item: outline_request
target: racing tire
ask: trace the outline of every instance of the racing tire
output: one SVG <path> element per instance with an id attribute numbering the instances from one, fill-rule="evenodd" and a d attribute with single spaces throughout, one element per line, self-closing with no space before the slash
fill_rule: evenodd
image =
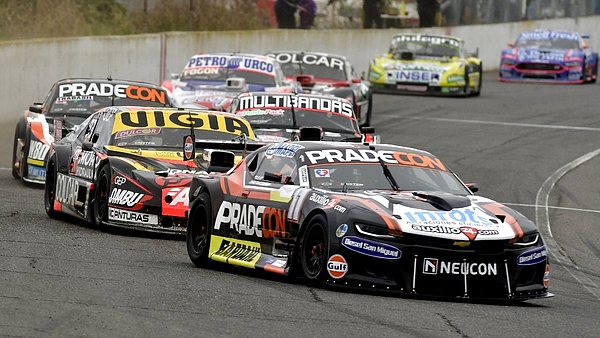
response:
<path id="1" fill-rule="evenodd" d="M 595 83 L 597 82 L 598 70 L 598 57 L 594 66 L 592 73 L 592 75 L 591 73 L 592 78 L 589 83 Z M 596 76 L 596 78 L 595 78 L 592 76 Z"/>
<path id="2" fill-rule="evenodd" d="M 479 79 L 477 89 L 478 90 L 471 95 L 475 96 L 479 96 L 481 95 L 483 72 L 483 68 L 482 63 L 481 63 L 478 68 L 479 68 Z"/>
<path id="3" fill-rule="evenodd" d="M 44 205 L 46 213 L 51 219 L 55 219 L 59 218 L 60 212 L 55 209 L 54 207 L 56 195 L 57 170 L 56 159 L 56 155 L 53 155 L 48 161 L 45 181 L 44 194 Z"/>
<path id="4" fill-rule="evenodd" d="M 365 122 L 360 126 L 363 127 L 368 127 L 371 125 L 372 109 L 372 102 L 373 98 L 372 93 L 369 97 L 369 101 L 368 102 L 366 115 Z"/>
<path id="5" fill-rule="evenodd" d="M 20 179 L 20 175 L 19 172 L 20 171 L 15 168 L 15 164 L 17 161 L 17 154 L 19 146 L 19 140 L 18 142 L 19 137 L 23 134 L 20 129 L 22 129 L 21 125 L 22 125 L 21 121 L 19 121 L 19 122 L 15 128 L 15 132 L 13 146 L 12 160 L 11 164 L 12 170 L 12 176 L 16 179 Z"/>
<path id="6" fill-rule="evenodd" d="M 313 217 L 308 224 L 303 236 L 302 244 L 300 252 L 300 260 L 304 277 L 310 281 L 321 281 L 325 278 L 327 261 L 329 248 L 328 247 L 328 238 L 326 228 L 327 222 L 326 217 L 320 214 Z"/>
<path id="7" fill-rule="evenodd" d="M 470 86 L 470 80 L 469 75 L 467 70 L 465 68 L 465 73 L 464 77 L 465 79 L 464 96 L 467 97 L 472 95 L 472 89 Z"/>
<path id="8" fill-rule="evenodd" d="M 212 224 L 213 224 L 212 215 L 212 207 L 210 195 L 206 192 L 200 193 L 200 195 L 192 210 L 191 210 L 187 225 L 186 242 L 188 255 L 190 259 L 196 267 L 206 267 L 209 265 L 210 261 L 208 254 L 210 244 Z"/>
<path id="9" fill-rule="evenodd" d="M 108 205 L 110 193 L 110 181 L 111 175 L 110 170 L 110 166 L 107 164 L 100 169 L 97 180 L 95 184 L 95 194 L 94 199 L 92 205 L 92 222 L 96 227 L 100 229 L 104 228 L 105 223 L 108 219 Z"/>
<path id="10" fill-rule="evenodd" d="M 26 178 L 28 174 L 28 168 L 27 159 L 29 155 L 30 141 L 31 143 L 30 136 L 30 132 L 31 131 L 27 130 L 24 141 L 24 146 L 21 160 L 19 168 L 20 179 L 24 182 L 23 183 L 27 184 Z"/>

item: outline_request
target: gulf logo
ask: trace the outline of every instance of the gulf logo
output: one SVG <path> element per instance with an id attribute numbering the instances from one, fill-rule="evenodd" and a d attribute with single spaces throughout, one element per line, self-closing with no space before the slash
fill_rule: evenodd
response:
<path id="1" fill-rule="evenodd" d="M 343 277 L 347 273 L 348 269 L 348 265 L 344 257 L 338 254 L 337 254 L 330 257 L 327 263 L 327 270 L 330 276 L 335 279 L 339 279 Z"/>
<path id="2" fill-rule="evenodd" d="M 192 135 L 188 135 L 184 137 L 184 160 L 189 160 L 193 158 L 194 154 L 194 141 Z"/>
<path id="3" fill-rule="evenodd" d="M 327 169 L 315 169 L 314 172 L 316 177 L 330 177 L 330 171 Z"/>

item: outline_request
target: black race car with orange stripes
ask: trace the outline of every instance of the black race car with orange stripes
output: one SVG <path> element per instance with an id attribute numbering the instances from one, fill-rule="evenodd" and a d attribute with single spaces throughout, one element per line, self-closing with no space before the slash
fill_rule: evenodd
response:
<path id="1" fill-rule="evenodd" d="M 190 190 L 190 205 L 186 239 L 188 255 L 196 267 L 206 267 L 215 261 L 285 275 L 297 276 L 331 285 L 389 291 L 420 296 L 436 296 L 456 298 L 523 300 L 553 296 L 548 292 L 549 274 L 548 250 L 535 224 L 510 207 L 474 194 L 478 189 L 476 184 L 466 184 L 450 169 L 431 153 L 413 148 L 381 144 L 300 141 L 268 144 L 249 155 L 225 175 L 209 177 L 193 177 Z"/>
<path id="2" fill-rule="evenodd" d="M 255 136 L 248 121 L 229 113 L 173 108 L 116 106 L 102 109 L 88 117 L 73 131 L 60 140 L 53 143 L 50 149 L 46 169 L 44 198 L 46 213 L 53 219 L 64 213 L 88 221 L 99 228 L 110 226 L 162 233 L 185 234 L 189 197 L 189 188 L 193 176 L 226 171 L 244 156 Z"/>
<path id="3" fill-rule="evenodd" d="M 44 184 L 46 172 L 45 168 L 51 143 L 71 131 L 94 112 L 104 107 L 121 105 L 134 106 L 171 107 L 172 103 L 166 90 L 150 83 L 143 82 L 107 79 L 79 78 L 69 78 L 60 80 L 53 84 L 43 102 L 34 104 L 24 111 L 15 128 L 12 159 L 12 176 L 29 183 Z"/>

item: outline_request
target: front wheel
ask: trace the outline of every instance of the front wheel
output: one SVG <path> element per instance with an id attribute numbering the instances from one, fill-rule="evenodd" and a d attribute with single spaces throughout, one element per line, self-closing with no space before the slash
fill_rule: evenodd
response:
<path id="1" fill-rule="evenodd" d="M 363 127 L 368 127 L 371 125 L 372 109 L 372 102 L 373 98 L 372 94 L 371 94 L 368 99 L 368 103 L 367 107 L 366 116 L 364 120 L 364 123 L 360 126 Z"/>
<path id="2" fill-rule="evenodd" d="M 479 78 L 477 87 L 477 91 L 473 93 L 473 96 L 480 96 L 482 88 L 483 71 L 483 67 L 481 63 L 479 66 Z"/>
<path id="3" fill-rule="evenodd" d="M 204 192 L 199 195 L 198 199 L 190 213 L 187 225 L 186 239 L 188 255 L 191 261 L 198 267 L 204 267 L 208 266 L 210 261 L 208 256 L 208 252 L 210 245 L 211 227 L 213 223 L 212 216 L 212 212 L 211 199 L 209 194 Z"/>
<path id="4" fill-rule="evenodd" d="M 310 221 L 304 234 L 300 254 L 301 265 L 305 278 L 312 281 L 320 281 L 324 279 L 325 275 L 328 253 L 328 238 L 326 228 L 327 223 L 326 218 L 322 215 L 315 215 Z"/>
<path id="5" fill-rule="evenodd" d="M 46 175 L 45 179 L 44 198 L 44 202 L 45 210 L 47 214 L 50 218 L 55 219 L 59 217 L 59 211 L 55 210 L 55 205 L 57 181 L 57 174 L 56 155 L 54 155 L 48 160 Z"/>
<path id="6" fill-rule="evenodd" d="M 97 180 L 95 186 L 95 197 L 93 202 L 92 219 L 93 222 L 96 227 L 102 228 L 108 219 L 108 204 L 110 193 L 110 180 L 111 176 L 110 171 L 110 167 L 108 164 L 103 166 L 99 172 Z"/>

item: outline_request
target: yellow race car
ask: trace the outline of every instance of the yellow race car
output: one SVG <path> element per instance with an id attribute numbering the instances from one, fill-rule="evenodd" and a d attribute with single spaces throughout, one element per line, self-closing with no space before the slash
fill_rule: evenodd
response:
<path id="1" fill-rule="evenodd" d="M 478 51 L 469 54 L 466 50 L 464 41 L 460 38 L 442 35 L 406 33 L 395 36 L 386 55 L 376 55 L 370 64 L 368 77 L 374 92 L 385 93 L 408 93 L 463 96 L 477 96 L 481 94 L 482 78 L 482 62 L 478 57 Z"/>

